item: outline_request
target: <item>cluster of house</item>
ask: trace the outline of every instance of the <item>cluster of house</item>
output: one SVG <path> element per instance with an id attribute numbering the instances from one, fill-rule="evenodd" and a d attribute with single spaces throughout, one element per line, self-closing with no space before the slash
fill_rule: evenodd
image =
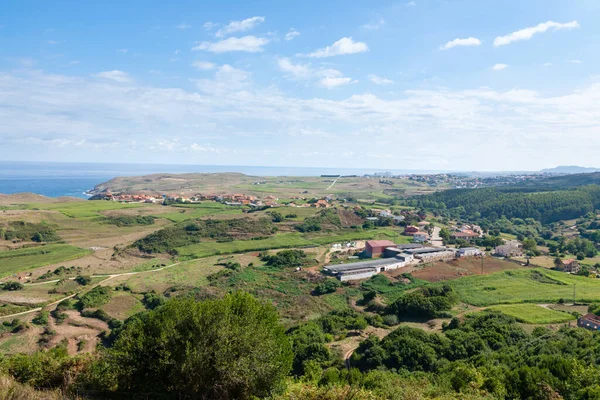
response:
<path id="1" fill-rule="evenodd" d="M 483 236 L 483 231 L 481 227 L 477 225 L 471 225 L 467 224 L 460 227 L 452 227 L 451 231 L 450 238 L 456 240 L 460 239 L 468 241 L 471 241 L 472 239 L 479 238 Z"/>
<path id="2" fill-rule="evenodd" d="M 427 247 L 418 243 L 398 245 L 388 240 L 370 240 L 365 243 L 365 255 L 372 258 L 378 258 L 373 260 L 357 262 L 349 264 L 335 265 L 329 265 L 324 267 L 325 272 L 335 276 L 342 281 L 365 279 L 369 278 L 379 273 L 421 263 L 450 260 L 462 257 L 470 257 L 484 255 L 478 248 L 471 248 L 453 249 L 445 247 Z"/>
<path id="3" fill-rule="evenodd" d="M 163 202 L 164 198 L 163 196 L 159 195 L 135 194 L 118 194 L 106 193 L 104 196 L 104 200 L 116 201 L 120 202 L 133 203 L 150 203 Z"/>
<path id="4" fill-rule="evenodd" d="M 421 221 L 423 222 L 419 222 L 418 226 L 409 225 L 405 227 L 403 235 L 412 237 L 414 242 L 419 243 L 423 243 L 430 240 L 430 236 L 429 236 L 428 232 L 423 230 L 429 224 L 425 221 Z"/>
<path id="5" fill-rule="evenodd" d="M 167 201 L 182 203 L 198 203 L 204 201 L 214 201 L 223 203 L 230 206 L 271 207 L 283 206 L 278 203 L 278 197 L 270 195 L 265 196 L 262 199 L 255 196 L 244 194 L 233 194 L 211 195 L 195 194 L 190 196 L 186 196 L 178 194 L 119 194 L 107 193 L 103 195 L 103 199 L 106 200 L 130 203 L 161 203 Z M 305 201 L 301 204 L 294 202 L 287 204 L 287 206 L 294 207 L 302 207 L 329 208 L 332 204 L 333 199 L 331 195 L 308 204 L 305 199 L 297 196 L 296 199 Z"/>

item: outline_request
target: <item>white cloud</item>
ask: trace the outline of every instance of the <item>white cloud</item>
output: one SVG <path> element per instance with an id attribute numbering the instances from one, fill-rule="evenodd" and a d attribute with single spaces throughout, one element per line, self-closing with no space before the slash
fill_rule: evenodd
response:
<path id="1" fill-rule="evenodd" d="M 597 106 L 600 95 L 600 82 L 591 79 L 557 95 L 547 95 L 530 90 L 497 91 L 491 88 L 473 88 L 469 90 L 453 90 L 445 88 L 406 90 L 384 98 L 371 94 L 357 94 L 334 99 L 316 95 L 298 97 L 287 94 L 274 86 L 256 86 L 247 72 L 226 66 L 216 69 L 211 80 L 195 82 L 199 89 L 147 85 L 137 82 L 125 85 L 109 80 L 100 81 L 92 77 L 49 74 L 41 70 L 22 70 L 0 73 L 0 92 L 12 94 L 0 98 L 0 120 L 12 122 L 0 126 L 0 158 L 25 160 L 40 157 L 57 160 L 118 162 L 126 157 L 129 162 L 190 163 L 251 165 L 256 160 L 273 165 L 391 168 L 395 165 L 425 165 L 431 169 L 473 170 L 536 169 L 552 164 L 558 157 L 566 163 L 595 164 L 600 146 L 600 110 Z M 402 137 L 403 145 L 412 149 L 410 153 L 397 152 L 392 160 L 368 156 L 356 165 L 357 149 L 370 148 L 369 152 L 383 156 L 391 152 L 384 149 Z M 190 149 L 194 143 L 203 148 L 230 149 L 229 154 Z M 288 132 L 305 132 L 320 131 L 329 134 L 323 137 L 304 135 L 288 136 Z M 314 153 L 315 149 L 335 149 L 327 159 Z M 284 149 L 274 136 L 285 141 Z"/>
<path id="2" fill-rule="evenodd" d="M 244 20 L 238 21 L 232 21 L 216 32 L 215 36 L 222 37 L 232 33 L 240 32 L 244 32 L 250 30 L 254 28 L 265 21 L 265 18 L 261 16 L 256 16 Z"/>
<path id="3" fill-rule="evenodd" d="M 115 50 L 120 53 L 125 54 L 129 51 L 127 50 L 129 49 L 123 48 Z"/>
<path id="4" fill-rule="evenodd" d="M 506 64 L 496 64 L 491 68 L 495 71 L 500 71 L 505 69 L 509 66 Z"/>
<path id="5" fill-rule="evenodd" d="M 471 37 L 467 38 L 463 38 L 465 39 L 457 38 L 448 42 L 444 45 L 439 48 L 442 50 L 446 50 L 459 46 L 478 46 L 482 43 L 480 39 L 474 37 Z"/>
<path id="6" fill-rule="evenodd" d="M 545 67 L 549 67 L 553 65 L 553 63 L 549 62 L 547 62 L 542 65 Z"/>
<path id="7" fill-rule="evenodd" d="M 351 78 L 345 77 L 343 73 L 335 69 L 329 68 L 314 68 L 309 64 L 294 64 L 287 58 L 282 58 L 278 60 L 278 64 L 281 70 L 289 74 L 288 76 L 297 80 L 316 80 L 317 85 L 322 87 L 331 88 L 357 82 Z"/>
<path id="8" fill-rule="evenodd" d="M 353 41 L 352 37 L 344 37 L 334 43 L 330 46 L 316 50 L 315 52 L 310 53 L 306 55 L 307 57 L 318 58 L 323 58 L 335 56 L 340 55 L 353 54 L 365 52 L 369 50 L 367 44 L 361 42 L 357 42 Z"/>
<path id="9" fill-rule="evenodd" d="M 310 66 L 310 64 L 305 65 L 297 64 L 292 63 L 289 58 L 281 58 L 278 60 L 278 64 L 281 70 L 288 73 L 292 76 L 297 79 L 309 79 L 313 75 L 313 71 Z"/>
<path id="10" fill-rule="evenodd" d="M 329 89 L 350 84 L 350 83 L 354 83 L 358 82 L 351 79 L 352 78 L 344 77 L 324 77 L 319 81 L 319 85 L 321 86 Z"/>
<path id="11" fill-rule="evenodd" d="M 391 80 L 386 78 L 381 77 L 372 74 L 368 76 L 368 77 L 370 81 L 378 85 L 389 85 L 395 83 Z"/>
<path id="12" fill-rule="evenodd" d="M 411 1 L 405 4 L 408 6 L 409 6 L 413 7 L 416 6 L 416 2 L 415 1 Z"/>
<path id="13" fill-rule="evenodd" d="M 249 80 L 250 74 L 246 71 L 235 68 L 227 64 L 225 64 L 217 69 L 213 79 L 203 79 L 195 81 L 196 84 L 199 89 L 207 93 L 218 94 L 226 93 L 240 90 L 246 88 L 250 84 Z"/>
<path id="14" fill-rule="evenodd" d="M 216 66 L 216 64 L 210 62 L 197 60 L 192 63 L 192 66 L 200 70 L 211 70 L 215 68 Z"/>
<path id="15" fill-rule="evenodd" d="M 203 28 L 208 31 L 209 31 L 219 26 L 219 25 L 220 24 L 209 21 L 203 24 Z"/>
<path id="16" fill-rule="evenodd" d="M 127 83 L 132 81 L 131 77 L 126 73 L 122 71 L 117 70 L 113 70 L 111 71 L 106 71 L 98 73 L 94 75 L 96 77 L 110 80 L 121 83 Z"/>
<path id="17" fill-rule="evenodd" d="M 385 19 L 381 18 L 379 20 L 375 22 L 371 22 L 362 26 L 363 29 L 372 30 L 377 30 L 381 28 L 385 23 Z"/>
<path id="18" fill-rule="evenodd" d="M 579 60 L 575 59 L 577 60 L 567 60 L 567 62 L 575 64 L 581 64 L 582 62 L 583 61 Z"/>
<path id="19" fill-rule="evenodd" d="M 184 22 L 182 22 L 176 26 L 176 28 L 182 30 L 186 30 L 192 28 L 192 26 Z"/>
<path id="20" fill-rule="evenodd" d="M 269 43 L 270 39 L 252 36 L 245 36 L 243 37 L 232 37 L 216 42 L 203 42 L 192 48 L 192 51 L 203 50 L 215 53 L 219 53 L 237 51 L 254 53 L 257 52 L 262 52 L 265 45 Z"/>
<path id="21" fill-rule="evenodd" d="M 550 29 L 554 30 L 569 29 L 579 28 L 580 24 L 576 21 L 565 23 L 559 23 L 551 21 L 541 23 L 534 27 L 530 27 L 517 31 L 516 31 L 504 36 L 496 37 L 494 41 L 494 46 L 498 47 L 499 46 L 507 45 L 515 41 L 528 40 L 538 33 L 544 33 Z"/>
<path id="22" fill-rule="evenodd" d="M 300 32 L 293 28 L 289 28 L 291 29 L 286 33 L 285 38 L 286 42 L 287 41 L 293 40 L 296 37 L 300 35 Z"/>

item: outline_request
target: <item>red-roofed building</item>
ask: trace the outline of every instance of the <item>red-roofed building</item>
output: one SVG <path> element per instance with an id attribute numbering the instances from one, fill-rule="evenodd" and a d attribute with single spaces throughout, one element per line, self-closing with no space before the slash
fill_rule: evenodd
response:
<path id="1" fill-rule="evenodd" d="M 398 247 L 394 242 L 387 240 L 370 240 L 366 242 L 365 247 L 365 251 L 368 256 L 373 258 L 380 257 L 386 248 L 393 247 Z"/>

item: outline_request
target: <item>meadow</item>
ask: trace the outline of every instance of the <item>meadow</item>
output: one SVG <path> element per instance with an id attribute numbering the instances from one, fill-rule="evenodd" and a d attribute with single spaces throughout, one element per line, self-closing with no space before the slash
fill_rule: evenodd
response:
<path id="1" fill-rule="evenodd" d="M 513 317 L 520 322 L 530 324 L 552 324 L 563 323 L 575 320 L 575 316 L 566 312 L 553 310 L 534 304 L 512 304 L 508 305 L 498 305 L 487 308 L 490 310 L 499 311 L 505 314 Z"/>
<path id="2" fill-rule="evenodd" d="M 2 277 L 44 266 L 77 259 L 91 253 L 91 250 L 84 249 L 66 244 L 54 244 L 30 248 L 23 248 L 15 250 L 0 251 L 0 277 Z"/>
<path id="3" fill-rule="evenodd" d="M 199 258 L 213 255 L 239 253 L 253 251 L 260 251 L 274 249 L 312 247 L 348 241 L 374 239 L 391 239 L 396 240 L 400 243 L 408 243 L 409 238 L 404 236 L 399 235 L 394 231 L 390 229 L 365 230 L 360 230 L 348 232 L 328 234 L 302 234 L 297 232 L 287 233 L 281 233 L 264 239 L 252 240 L 240 240 L 228 242 L 203 242 L 177 248 L 178 256 L 186 258 Z"/>
<path id="4" fill-rule="evenodd" d="M 80 202 L 68 202 L 60 203 L 38 204 L 29 204 L 26 208 L 36 210 L 50 210 L 57 211 L 71 218 L 82 219 L 93 219 L 102 217 L 101 211 L 107 211 L 127 209 L 144 207 L 146 205 L 139 203 L 124 203 L 104 201 L 82 201 Z"/>
<path id="5" fill-rule="evenodd" d="M 477 306 L 489 306 L 499 304 L 538 303 L 556 303 L 561 299 L 572 301 L 575 287 L 576 301 L 587 303 L 600 300 L 600 280 L 589 278 L 538 268 L 524 269 L 505 271 L 487 275 L 476 275 L 456 279 L 449 282 L 454 288 L 465 303 Z"/>

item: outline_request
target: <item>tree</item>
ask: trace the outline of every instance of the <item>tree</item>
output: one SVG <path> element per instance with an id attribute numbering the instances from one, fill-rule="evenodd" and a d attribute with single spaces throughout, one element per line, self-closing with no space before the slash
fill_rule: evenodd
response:
<path id="1" fill-rule="evenodd" d="M 116 378 L 115 389 L 119 391 L 168 393 L 203 399 L 244 399 L 267 396 L 281 383 L 291 369 L 292 359 L 292 350 L 283 328 L 279 323 L 277 313 L 273 306 L 261 303 L 249 294 L 235 292 L 220 300 L 209 300 L 197 302 L 192 299 L 173 299 L 155 310 L 140 314 L 128 321 L 105 356 L 108 369 Z"/>
<path id="2" fill-rule="evenodd" d="M 439 236 L 445 241 L 449 239 L 451 235 L 450 231 L 446 228 L 442 228 L 439 233 Z"/>

